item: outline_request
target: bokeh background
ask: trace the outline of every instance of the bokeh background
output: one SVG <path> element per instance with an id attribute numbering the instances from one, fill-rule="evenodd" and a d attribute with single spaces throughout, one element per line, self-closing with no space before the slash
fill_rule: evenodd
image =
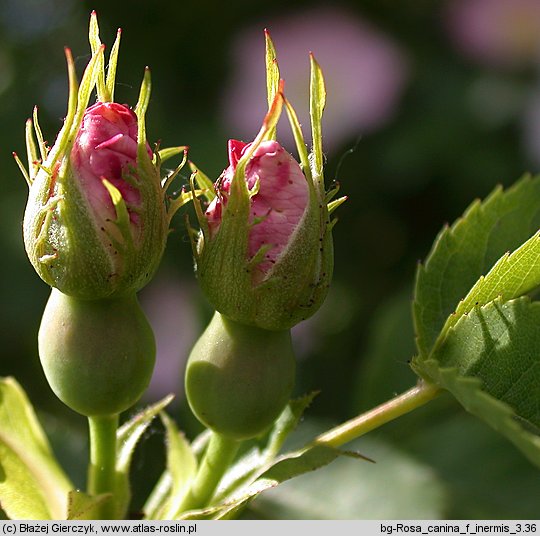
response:
<path id="1" fill-rule="evenodd" d="M 226 166 L 226 142 L 228 138 L 251 139 L 257 131 L 266 105 L 263 28 L 268 28 L 275 40 L 287 94 L 307 125 L 309 51 L 313 51 L 327 76 L 328 102 L 324 125 L 327 181 L 338 180 L 349 201 L 338 210 L 339 222 L 335 230 L 335 279 L 327 302 L 315 317 L 294 329 L 294 338 L 299 360 L 297 394 L 321 390 L 298 433 L 304 438 L 385 400 L 415 383 L 407 363 L 415 351 L 410 308 L 416 262 L 425 258 L 440 227 L 458 217 L 475 197 L 485 197 L 497 184 L 510 185 L 525 172 L 536 172 L 540 164 L 540 2 L 536 0 L 371 0 L 232 2 L 205 1 L 117 2 L 101 0 L 0 0 L 0 248 L 1 254 L 0 375 L 16 375 L 36 406 L 57 453 L 79 487 L 85 485 L 86 429 L 84 420 L 57 402 L 44 381 L 37 354 L 36 333 L 49 290 L 35 274 L 24 253 L 20 228 L 28 189 L 11 156 L 12 150 L 24 155 L 24 123 L 37 103 L 45 138 L 53 142 L 66 110 L 67 87 L 63 45 L 71 46 L 80 72 L 89 58 L 87 28 L 90 10 L 97 9 L 103 42 L 111 44 L 118 26 L 123 28 L 116 100 L 135 105 L 144 65 L 152 67 L 153 93 L 147 118 L 149 138 L 164 146 L 189 144 L 191 158 L 213 178 Z M 540 475 L 508 442 L 462 411 L 448 396 L 351 445 L 378 461 L 376 465 L 341 459 L 322 471 L 303 477 L 255 501 L 246 515 L 254 517 L 326 518 L 537 518 Z M 158 365 L 146 402 L 174 392 L 178 395 L 170 411 L 190 438 L 200 430 L 188 411 L 182 392 L 182 371 L 190 348 L 211 313 L 194 280 L 189 240 L 180 214 L 157 278 L 141 293 L 141 300 L 155 328 L 158 341 Z M 158 422 L 143 440 L 132 474 L 138 489 L 132 507 L 136 512 L 158 475 L 163 461 L 163 432 Z M 286 121 L 279 128 L 280 139 L 294 152 Z"/>

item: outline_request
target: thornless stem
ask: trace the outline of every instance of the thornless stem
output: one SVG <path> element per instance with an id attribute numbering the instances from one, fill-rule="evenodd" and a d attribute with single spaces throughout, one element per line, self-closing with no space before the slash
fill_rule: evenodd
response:
<path id="1" fill-rule="evenodd" d="M 315 443 L 319 444 L 323 443 L 334 447 L 338 447 L 365 434 L 370 431 L 425 404 L 436 397 L 441 393 L 441 389 L 435 385 L 420 381 L 417 385 L 404 393 L 380 405 L 375 408 L 344 423 L 322 434 L 316 438 Z"/>
<path id="2" fill-rule="evenodd" d="M 89 417 L 90 443 L 90 462 L 88 476 L 88 494 L 95 495 L 109 493 L 114 495 L 115 490 L 116 468 L 116 453 L 117 445 L 116 434 L 118 426 L 118 414 L 107 416 Z M 100 513 L 102 519 L 115 519 L 114 499 L 103 503 Z"/>
<path id="3" fill-rule="evenodd" d="M 213 431 L 209 442 L 195 478 L 188 494 L 185 498 L 181 506 L 181 511 L 185 511 L 202 508 L 209 505 L 212 497 L 222 477 L 232 461 L 237 452 L 240 442 L 236 440 L 225 437 Z"/>

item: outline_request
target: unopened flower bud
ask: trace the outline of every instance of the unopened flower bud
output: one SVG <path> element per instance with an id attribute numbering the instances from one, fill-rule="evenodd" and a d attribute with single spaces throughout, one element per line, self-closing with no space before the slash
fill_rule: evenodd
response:
<path id="1" fill-rule="evenodd" d="M 178 147 L 152 152 L 146 140 L 145 115 L 150 93 L 150 73 L 146 69 L 136 109 L 114 102 L 113 96 L 120 31 L 111 51 L 107 76 L 95 11 L 90 20 L 90 40 L 92 55 L 79 86 L 70 50 L 66 49 L 70 87 L 67 117 L 52 149 L 44 141 L 35 110 L 33 119 L 27 122 L 28 169 L 15 157 L 30 189 L 24 220 L 24 241 L 29 258 L 41 278 L 53 288 L 42 321 L 39 334 L 39 354 L 45 374 L 54 392 L 69 407 L 87 416 L 111 415 L 123 411 L 136 402 L 149 383 L 155 359 L 155 344 L 153 334 L 135 294 L 152 276 L 162 256 L 171 217 L 178 208 L 191 199 L 191 193 L 165 199 L 165 193 L 187 159 L 187 147 Z M 178 168 L 161 181 L 160 175 L 161 161 L 183 151 L 184 159 Z M 88 108 L 89 97 L 96 88 L 98 102 Z"/>
<path id="2" fill-rule="evenodd" d="M 117 216 L 109 191 L 102 180 L 105 179 L 119 191 L 126 203 L 133 235 L 137 236 L 140 232 L 141 192 L 137 184 L 141 181 L 137 167 L 137 158 L 138 146 L 137 139 L 138 123 L 136 114 L 127 106 L 112 102 L 103 103 L 99 102 L 86 110 L 71 153 L 71 163 L 75 180 L 79 182 L 81 191 L 84 193 L 96 219 L 102 226 L 109 225 Z M 151 159 L 152 153 L 147 143 L 147 153 Z"/>
<path id="3" fill-rule="evenodd" d="M 26 174 L 30 190 L 24 218 L 24 240 L 28 255 L 35 269 L 45 282 L 66 294 L 85 299 L 97 299 L 136 292 L 148 282 L 157 267 L 164 249 L 169 223 L 159 169 L 159 159 L 154 158 L 146 139 L 144 119 L 150 83 L 149 72 L 145 74 L 139 102 L 135 110 L 112 101 L 112 90 L 103 81 L 103 48 L 98 48 L 87 67 L 79 89 L 76 79 L 71 54 L 67 51 L 68 66 L 70 77 L 70 93 L 67 117 L 54 145 L 50 150 L 43 141 L 36 114 L 26 127 L 30 173 Z M 97 83 L 99 102 L 87 108 L 90 94 Z M 37 138 L 40 155 L 37 150 L 32 126 Z"/>
<path id="4" fill-rule="evenodd" d="M 204 214 L 207 224 L 207 236 L 203 237 L 197 253 L 197 274 L 201 285 L 209 300 L 219 312 L 236 321 L 271 330 L 287 329 L 313 314 L 321 304 L 326 294 L 332 272 L 332 244 L 326 205 L 319 202 L 315 189 L 308 181 L 299 164 L 277 141 L 267 140 L 257 145 L 247 161 L 243 173 L 237 173 L 238 162 L 252 149 L 252 145 L 231 139 L 229 143 L 229 165 L 215 185 L 216 195 Z M 235 181 L 244 181 L 244 186 L 234 185 Z"/>
<path id="5" fill-rule="evenodd" d="M 337 220 L 330 220 L 330 213 L 346 199 L 331 200 L 339 188 L 326 192 L 324 185 L 321 122 L 326 96 L 322 72 L 312 55 L 310 100 L 313 152 L 308 154 L 296 113 L 284 95 L 272 41 L 267 32 L 267 82 L 269 109 L 258 134 L 251 144 L 235 140 L 229 140 L 229 165 L 212 188 L 206 176 L 194 179 L 204 188 L 209 204 L 205 210 L 195 202 L 200 228 L 198 240 L 194 245 L 197 276 L 203 291 L 217 311 L 231 320 L 266 330 L 286 330 L 315 313 L 323 302 L 330 284 L 333 268 L 332 228 Z M 284 106 L 287 111 L 299 154 L 299 163 L 275 140 L 277 123 Z"/>
<path id="6" fill-rule="evenodd" d="M 253 258 L 263 247 L 265 251 L 260 262 L 253 266 L 252 280 L 256 283 L 263 281 L 290 242 L 309 205 L 309 189 L 305 178 L 299 165 L 290 154 L 285 151 L 277 141 L 270 140 L 262 143 L 256 149 L 246 167 L 245 175 L 248 190 L 258 189 L 251 198 L 249 223 L 251 227 L 248 237 L 248 257 Z M 238 161 L 251 145 L 235 140 L 229 140 L 229 158 L 230 164 L 223 174 L 219 182 L 217 196 L 206 211 L 211 237 L 217 233 L 230 190 L 230 186 Z"/>
<path id="7" fill-rule="evenodd" d="M 285 406 L 294 383 L 294 357 L 291 345 L 290 328 L 316 311 L 324 300 L 332 274 L 333 262 L 332 229 L 335 223 L 329 216 L 346 198 L 331 201 L 339 188 L 326 192 L 324 185 L 321 122 L 325 99 L 324 81 L 319 67 L 313 57 L 310 96 L 313 150 L 309 156 L 296 114 L 284 95 L 272 42 L 267 34 L 267 82 L 269 110 L 253 143 L 229 140 L 229 165 L 214 185 L 193 165 L 192 192 L 195 180 L 209 202 L 205 210 L 196 198 L 194 203 L 200 227 L 197 241 L 193 240 L 197 275 L 203 291 L 216 310 L 214 317 L 193 348 L 186 369 L 186 394 L 191 408 L 201 422 L 218 434 L 235 439 L 252 438 L 266 431 Z M 285 105 L 299 153 L 300 164 L 275 140 L 277 122 Z M 191 237 L 198 233 L 191 228 Z"/>

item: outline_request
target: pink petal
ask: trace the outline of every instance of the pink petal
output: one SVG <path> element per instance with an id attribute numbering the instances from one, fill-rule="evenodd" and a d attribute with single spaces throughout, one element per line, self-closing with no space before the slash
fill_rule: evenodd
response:
<path id="1" fill-rule="evenodd" d="M 253 257 L 262 246 L 271 245 L 271 249 L 266 252 L 264 259 L 257 268 L 264 276 L 277 261 L 289 242 L 309 203 L 309 191 L 306 179 L 299 165 L 290 154 L 285 151 L 277 141 L 265 141 L 257 148 L 246 167 L 246 179 L 249 190 L 253 188 L 259 180 L 259 191 L 251 198 L 250 223 L 261 220 L 250 229 L 248 256 Z M 209 206 L 206 212 L 211 234 L 215 234 L 218 230 L 222 215 L 222 208 L 226 201 L 234 171 L 239 159 L 250 145 L 232 139 L 229 143 L 229 156 L 230 164 L 216 184 L 218 195 Z"/>

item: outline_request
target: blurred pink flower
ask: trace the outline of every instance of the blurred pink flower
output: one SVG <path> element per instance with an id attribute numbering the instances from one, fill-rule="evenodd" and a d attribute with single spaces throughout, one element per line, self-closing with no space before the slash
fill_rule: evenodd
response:
<path id="1" fill-rule="evenodd" d="M 469 58 L 496 68 L 516 68 L 536 62 L 539 57 L 540 39 L 540 1 L 536 0 L 453 0 L 448 5 L 445 22 L 451 37 L 461 52 Z"/>
<path id="2" fill-rule="evenodd" d="M 328 95 L 325 115 L 323 120 L 325 151 L 330 152 L 347 140 L 377 129 L 390 119 L 394 112 L 406 80 L 407 64 L 404 54 L 390 39 L 357 16 L 337 8 L 320 8 L 265 22 L 275 43 L 282 77 L 285 81 L 285 93 L 295 108 L 304 127 L 304 136 L 309 139 L 309 112 L 308 108 L 309 82 L 309 50 L 313 52 L 325 75 Z M 232 48 L 232 73 L 225 91 L 223 108 L 224 120 L 228 130 L 237 138 L 253 139 L 260 127 L 260 122 L 267 108 L 265 74 L 263 25 L 256 25 L 239 34 Z M 278 137 L 288 146 L 294 146 L 290 129 L 282 120 Z"/>

